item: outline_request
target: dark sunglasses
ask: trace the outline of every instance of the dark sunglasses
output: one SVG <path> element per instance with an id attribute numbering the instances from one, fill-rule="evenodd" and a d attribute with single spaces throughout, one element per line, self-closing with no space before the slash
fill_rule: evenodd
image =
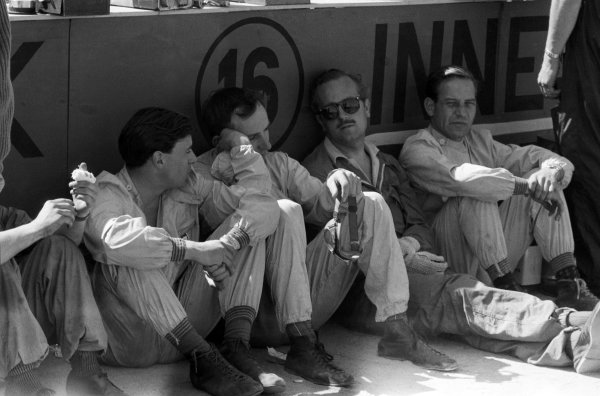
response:
<path id="1" fill-rule="evenodd" d="M 337 103 L 332 103 L 319 109 L 316 113 L 321 116 L 327 120 L 332 120 L 336 119 L 339 115 L 339 111 L 340 109 L 344 111 L 344 113 L 351 115 L 356 113 L 360 108 L 360 103 L 361 99 L 358 95 L 357 97 L 353 97 L 347 98 Z"/>

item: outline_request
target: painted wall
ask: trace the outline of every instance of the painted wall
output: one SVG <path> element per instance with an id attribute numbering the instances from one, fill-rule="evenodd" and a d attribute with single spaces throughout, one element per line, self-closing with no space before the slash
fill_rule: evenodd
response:
<path id="1" fill-rule="evenodd" d="M 430 71 L 444 64 L 457 63 L 465 65 L 484 81 L 477 123 L 490 124 L 495 133 L 510 133 L 549 128 L 549 109 L 536 87 L 536 73 L 541 63 L 547 23 L 548 1 L 508 2 L 499 1 L 418 5 L 396 5 L 329 8 L 267 9 L 257 8 L 206 13 L 201 10 L 159 14 L 154 13 L 131 16 L 13 21 L 13 49 L 12 68 L 16 99 L 15 122 L 13 126 L 13 149 L 6 163 L 7 187 L 2 195 L 0 202 L 36 211 L 44 200 L 51 197 L 66 196 L 70 170 L 84 160 L 96 174 L 103 169 L 115 171 L 122 166 L 115 143 L 119 131 L 135 110 L 145 106 L 162 106 L 184 113 L 197 120 L 197 108 L 210 92 L 222 86 L 241 85 L 264 90 L 269 96 L 268 111 L 272 120 L 271 137 L 273 145 L 300 159 L 313 149 L 321 137 L 308 107 L 308 88 L 311 78 L 324 69 L 334 67 L 361 74 L 365 82 L 372 87 L 371 139 L 378 144 L 397 145 L 412 131 L 427 124 L 421 108 L 425 78 Z M 200 131 L 194 139 L 197 152 L 208 149 L 207 139 Z"/>

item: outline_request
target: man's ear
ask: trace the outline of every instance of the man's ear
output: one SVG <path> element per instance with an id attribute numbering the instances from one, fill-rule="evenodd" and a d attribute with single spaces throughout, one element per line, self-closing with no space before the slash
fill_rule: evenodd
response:
<path id="1" fill-rule="evenodd" d="M 213 146 L 213 147 L 217 147 L 219 143 L 220 139 L 220 135 L 216 135 L 214 136 L 213 137 L 211 142 Z"/>
<path id="2" fill-rule="evenodd" d="M 371 103 L 369 98 L 368 98 L 364 100 L 364 104 L 367 117 L 368 118 L 370 118 L 370 107 Z"/>
<path id="3" fill-rule="evenodd" d="M 432 98 L 427 97 L 424 101 L 424 106 L 426 113 L 430 116 L 428 117 L 433 117 L 434 112 L 435 108 L 435 103 Z"/>
<path id="4" fill-rule="evenodd" d="M 165 161 L 163 155 L 163 153 L 159 151 L 155 151 L 152 156 L 152 160 L 156 167 L 162 168 L 164 165 Z"/>

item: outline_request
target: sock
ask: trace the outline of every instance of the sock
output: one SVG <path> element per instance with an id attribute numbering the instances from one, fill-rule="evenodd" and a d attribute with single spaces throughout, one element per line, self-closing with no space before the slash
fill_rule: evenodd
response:
<path id="1" fill-rule="evenodd" d="M 99 351 L 81 351 L 77 350 L 73 355 L 70 360 L 72 370 L 74 375 L 81 376 L 87 376 L 102 373 L 98 360 Z"/>
<path id="2" fill-rule="evenodd" d="M 225 323 L 224 342 L 232 341 L 239 338 L 249 344 L 252 325 L 256 316 L 256 312 L 255 309 L 249 306 L 237 306 L 228 310 L 225 315 Z"/>
<path id="3" fill-rule="evenodd" d="M 25 365 L 22 363 L 19 364 L 9 371 L 7 379 L 7 384 L 5 390 L 5 394 L 28 394 L 26 393 L 34 394 L 39 390 L 44 388 L 37 374 L 35 364 L 29 364 Z"/>
<path id="4" fill-rule="evenodd" d="M 576 266 L 573 264 L 559 270 L 555 272 L 555 275 L 556 279 L 571 279 L 580 278 L 579 273 Z M 552 269 L 553 267 L 554 269 L 554 264 L 555 260 L 560 259 L 560 258 L 565 255 L 561 255 L 551 260 Z"/>
<path id="5" fill-rule="evenodd" d="M 492 281 L 495 281 L 496 279 L 508 274 L 511 274 L 511 270 L 509 265 L 508 264 L 508 260 L 505 258 L 496 264 L 489 267 L 486 270 Z"/>
<path id="6" fill-rule="evenodd" d="M 299 337 L 306 336 L 313 343 L 317 343 L 317 337 L 315 332 L 312 327 L 312 320 L 306 320 L 308 321 L 296 322 L 286 325 L 286 332 L 289 337 Z"/>
<path id="7" fill-rule="evenodd" d="M 206 352 L 211 349 L 210 345 L 197 332 L 190 323 L 188 318 L 186 317 L 169 333 L 165 336 L 169 342 L 171 342 L 180 352 L 186 356 L 190 356 L 191 352 L 196 349 L 199 352 Z"/>

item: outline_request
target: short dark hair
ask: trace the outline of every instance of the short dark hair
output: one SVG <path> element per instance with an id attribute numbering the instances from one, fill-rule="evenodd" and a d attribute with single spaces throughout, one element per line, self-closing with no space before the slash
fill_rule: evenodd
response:
<path id="1" fill-rule="evenodd" d="M 118 146 L 120 154 L 127 167 L 133 168 L 143 166 L 156 150 L 166 153 L 171 152 L 176 142 L 188 136 L 192 136 L 194 132 L 194 128 L 189 118 L 183 115 L 167 109 L 155 107 L 149 107 L 138 110 L 130 119 L 123 128 L 118 139 Z"/>
<path id="2" fill-rule="evenodd" d="M 430 98 L 435 102 L 438 98 L 438 90 L 440 86 L 444 81 L 455 78 L 470 80 L 474 85 L 477 94 L 479 86 L 479 82 L 470 71 L 460 66 L 454 65 L 446 65 L 431 73 L 428 77 L 426 87 L 426 97 Z"/>
<path id="3" fill-rule="evenodd" d="M 370 97 L 369 88 L 363 83 L 360 75 L 347 73 L 347 72 L 337 69 L 329 69 L 318 75 L 312 82 L 309 92 L 311 103 L 311 108 L 313 112 L 317 112 L 319 108 L 316 98 L 316 94 L 318 87 L 328 82 L 344 77 L 350 78 L 356 85 L 361 99 L 366 99 Z"/>
<path id="4" fill-rule="evenodd" d="M 208 99 L 204 102 L 202 109 L 201 124 L 201 128 L 211 136 L 218 136 L 224 128 L 230 127 L 231 122 L 231 118 L 234 114 L 244 119 L 253 115 L 259 105 L 265 107 L 264 100 L 264 95 L 260 92 L 244 88 L 230 87 L 218 90 L 211 94 Z"/>

